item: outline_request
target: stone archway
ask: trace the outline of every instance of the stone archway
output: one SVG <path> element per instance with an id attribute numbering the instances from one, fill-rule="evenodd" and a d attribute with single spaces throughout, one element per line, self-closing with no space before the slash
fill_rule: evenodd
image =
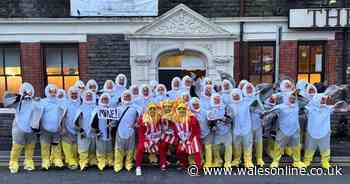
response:
<path id="1" fill-rule="evenodd" d="M 151 80 L 157 80 L 159 77 L 158 72 L 159 68 L 159 57 L 168 52 L 177 52 L 179 53 L 191 51 L 201 54 L 205 58 L 205 75 L 214 79 L 219 79 L 218 71 L 220 70 L 229 74 L 233 75 L 233 65 L 234 41 L 238 37 L 231 34 L 217 25 L 213 23 L 206 18 L 195 12 L 186 6 L 181 4 L 159 17 L 153 22 L 138 30 L 135 33 L 128 36 L 130 43 L 130 55 L 131 77 L 132 83 L 137 85 L 147 83 Z"/>

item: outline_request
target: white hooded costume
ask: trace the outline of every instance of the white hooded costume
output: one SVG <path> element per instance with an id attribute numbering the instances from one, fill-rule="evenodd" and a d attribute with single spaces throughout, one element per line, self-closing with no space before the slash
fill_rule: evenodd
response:
<path id="1" fill-rule="evenodd" d="M 327 169 L 331 166 L 329 165 L 330 155 L 330 144 L 331 130 L 330 126 L 331 120 L 331 115 L 334 111 L 334 106 L 328 105 L 325 102 L 321 105 L 322 98 L 326 98 L 328 97 L 320 94 L 314 96 L 311 102 L 305 107 L 308 119 L 307 127 L 307 131 L 305 145 L 305 151 L 304 162 L 306 166 L 309 166 L 313 158 L 316 149 L 319 149 L 321 156 L 321 164 L 323 168 Z"/>
<path id="2" fill-rule="evenodd" d="M 58 101 L 57 96 L 57 92 L 58 90 L 56 86 L 50 83 L 45 89 L 45 93 L 46 97 L 40 103 L 43 109 L 43 114 L 41 120 L 41 125 L 40 140 L 41 146 L 42 168 L 47 170 L 50 167 L 52 159 L 55 167 L 63 167 L 62 157 L 61 152 L 62 152 L 60 144 L 60 133 L 62 120 L 66 110 L 63 104 Z M 54 91 L 56 93 L 51 95 L 50 91 Z"/>
<path id="3" fill-rule="evenodd" d="M 99 118 L 98 115 L 100 109 L 104 109 L 112 107 L 110 105 L 111 99 L 108 93 L 103 93 L 100 97 L 98 105 L 95 109 L 92 116 L 90 121 L 91 127 L 94 132 L 96 135 L 96 156 L 98 164 L 97 163 L 98 169 L 102 171 L 107 165 L 109 166 L 113 166 L 113 155 L 112 134 L 112 127 L 114 123 L 113 120 L 110 120 Z M 104 98 L 108 102 L 103 102 Z"/>
<path id="4" fill-rule="evenodd" d="M 223 104 L 221 97 L 218 93 L 212 94 L 210 108 L 208 112 L 207 117 L 208 121 L 214 123 L 213 127 L 214 143 L 214 166 L 216 167 L 220 167 L 222 163 L 221 156 L 220 157 L 221 144 L 223 144 L 225 148 L 225 159 L 224 167 L 228 168 L 229 167 L 231 166 L 232 156 L 232 137 L 231 130 L 232 122 L 227 117 L 231 115 L 231 112 L 229 112 L 229 108 L 227 108 L 227 106 Z"/>
<path id="5" fill-rule="evenodd" d="M 115 85 L 114 90 L 116 94 L 116 98 L 119 100 L 123 92 L 127 90 L 127 77 L 123 74 L 118 74 L 115 80 Z"/>
<path id="6" fill-rule="evenodd" d="M 175 100 L 179 98 L 181 91 L 181 79 L 178 77 L 174 77 L 171 82 L 171 90 L 167 92 L 167 94 L 171 100 Z"/>
<path id="7" fill-rule="evenodd" d="M 134 127 L 137 122 L 138 112 L 136 108 L 132 105 L 131 92 L 127 90 L 122 93 L 121 99 L 121 104 L 117 107 L 118 115 L 118 122 L 116 135 L 115 150 L 115 158 L 114 169 L 116 173 L 122 170 L 124 165 L 124 158 L 126 155 L 125 164 L 125 168 L 129 171 L 132 169 L 133 165 L 132 163 L 134 155 L 135 143 L 135 131 Z M 124 99 L 130 98 L 130 100 L 126 100 Z"/>
<path id="8" fill-rule="evenodd" d="M 41 117 L 42 110 L 38 104 L 33 99 L 35 94 L 33 86 L 25 81 L 22 85 L 19 91 L 19 95 L 14 97 L 6 97 L 6 93 L 4 99 L 4 103 L 8 106 L 15 107 L 16 111 L 15 118 L 13 122 L 12 129 L 12 146 L 10 155 L 9 168 L 12 173 L 17 173 L 19 169 L 19 165 L 18 161 L 23 147 L 25 151 L 24 169 L 30 171 L 35 169 L 33 158 L 36 140 L 36 136 L 33 131 L 31 126 L 35 121 L 39 121 Z"/>
<path id="9" fill-rule="evenodd" d="M 158 84 L 155 91 L 156 95 L 153 97 L 152 101 L 156 104 L 160 104 L 161 101 L 166 100 L 170 97 L 167 96 L 167 90 L 165 85 L 163 84 Z"/>
<path id="10" fill-rule="evenodd" d="M 273 161 L 270 167 L 274 168 L 279 166 L 279 161 L 286 146 L 290 146 L 292 150 L 293 164 L 294 168 L 295 167 L 301 168 L 305 166 L 301 161 L 300 155 L 301 149 L 300 136 L 299 113 L 299 106 L 297 101 L 296 101 L 296 97 L 293 97 L 291 93 L 285 95 L 285 101 L 281 104 L 276 106 L 271 110 L 278 113 L 278 128 L 276 138 L 275 150 L 273 156 Z M 290 103 L 291 97 L 295 99 L 294 103 Z"/>
<path id="11" fill-rule="evenodd" d="M 70 169 L 74 169 L 78 168 L 78 157 L 77 136 L 77 132 L 75 126 L 75 118 L 77 113 L 78 113 L 81 102 L 80 96 L 80 92 L 78 88 L 73 86 L 68 89 L 68 96 L 64 103 L 66 111 L 66 113 L 62 123 L 63 123 L 63 129 L 62 127 L 61 137 L 62 141 L 61 142 L 66 163 Z M 74 99 L 72 98 L 72 94 L 76 94 L 78 98 Z"/>
<path id="12" fill-rule="evenodd" d="M 90 90 L 86 90 L 83 95 L 83 102 L 81 105 L 75 118 L 75 123 L 78 133 L 77 141 L 78 145 L 79 161 L 80 169 L 83 170 L 89 165 L 96 165 L 97 163 L 96 157 L 95 153 L 96 145 L 95 137 L 91 129 L 91 119 L 96 106 L 96 94 L 94 93 Z"/>
<path id="13" fill-rule="evenodd" d="M 244 98 L 242 91 L 238 88 L 234 88 L 231 93 L 232 102 L 230 105 L 233 115 L 234 119 L 233 124 L 234 125 L 233 132 L 234 154 L 234 159 L 232 165 L 237 167 L 241 161 L 242 147 L 243 145 L 244 157 L 244 165 L 246 168 L 250 168 L 254 166 L 252 162 L 252 124 L 251 120 L 250 111 L 251 106 L 254 101 L 252 98 Z M 234 99 L 235 95 L 239 97 L 239 99 Z"/>

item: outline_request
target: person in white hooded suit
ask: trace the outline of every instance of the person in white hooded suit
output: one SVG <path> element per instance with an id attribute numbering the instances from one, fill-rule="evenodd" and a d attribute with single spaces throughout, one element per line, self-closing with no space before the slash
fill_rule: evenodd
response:
<path id="1" fill-rule="evenodd" d="M 124 157 L 125 159 L 125 166 L 126 170 L 130 171 L 133 167 L 133 163 L 135 144 L 135 124 L 137 123 L 138 113 L 137 109 L 132 105 L 132 96 L 130 91 L 128 89 L 122 93 L 121 100 L 121 104 L 117 107 L 118 115 L 117 125 L 117 130 L 115 140 L 116 140 L 115 145 L 115 154 L 114 171 L 119 172 L 123 169 L 124 165 Z"/>
<path id="2" fill-rule="evenodd" d="M 45 89 L 45 93 L 46 97 L 40 102 L 43 109 L 43 114 L 41 119 L 40 136 L 41 151 L 42 163 L 42 168 L 48 170 L 52 164 L 56 167 L 63 167 L 62 152 L 60 142 L 60 133 L 62 120 L 66 110 L 62 103 L 57 99 L 57 88 L 54 84 L 49 84 Z"/>
<path id="3" fill-rule="evenodd" d="M 34 88 L 30 83 L 24 82 L 19 90 L 19 94 L 14 97 L 8 97 L 5 93 L 4 100 L 4 105 L 7 106 L 14 107 L 16 110 L 15 118 L 13 122 L 12 129 L 12 146 L 10 155 L 9 168 L 12 173 L 17 173 L 19 169 L 19 165 L 18 161 L 22 150 L 24 147 L 25 154 L 24 165 L 24 169 L 30 171 L 35 169 L 33 158 L 33 156 L 36 140 L 36 136 L 32 129 L 32 124 L 35 119 L 39 120 L 42 112 L 38 104 L 34 100 Z M 37 117 L 34 116 L 37 115 Z"/>
<path id="4" fill-rule="evenodd" d="M 156 94 L 155 97 L 153 97 L 152 101 L 157 104 L 159 105 L 161 101 L 168 99 L 167 90 L 165 85 L 163 84 L 158 84 L 156 88 L 156 92 L 155 90 Z"/>
<path id="5" fill-rule="evenodd" d="M 118 99 L 119 102 L 120 96 L 121 98 L 123 92 L 127 90 L 127 79 L 125 75 L 123 74 L 118 74 L 115 80 L 115 85 L 114 90 L 116 94 L 116 98 Z"/>
<path id="6" fill-rule="evenodd" d="M 111 80 L 106 80 L 103 87 L 102 92 L 103 93 L 107 93 L 110 97 L 110 106 L 115 107 L 117 106 L 118 100 L 119 100 L 115 91 L 114 92 L 115 87 L 115 83 Z"/>
<path id="7" fill-rule="evenodd" d="M 262 118 L 263 112 L 262 107 L 262 103 L 260 102 L 259 104 L 259 94 L 257 94 L 256 90 L 252 83 L 249 83 L 249 82 L 244 85 L 243 90 L 244 99 L 249 103 L 253 103 L 250 107 L 250 113 L 252 133 L 255 151 L 256 161 L 258 166 L 262 167 L 264 166 L 263 155 L 263 135 Z"/>
<path id="8" fill-rule="evenodd" d="M 113 156 L 112 135 L 112 126 L 113 120 L 109 119 L 104 119 L 98 115 L 100 109 L 105 109 L 110 107 L 110 101 L 111 99 L 108 93 L 103 93 L 100 97 L 98 106 L 96 107 L 95 111 L 94 111 L 90 121 L 91 127 L 94 132 L 96 136 L 96 152 L 97 160 L 98 164 L 97 164 L 99 171 L 103 171 L 106 166 L 108 166 L 112 167 L 114 163 L 113 162 Z"/>
<path id="9" fill-rule="evenodd" d="M 250 108 L 254 100 L 249 98 L 243 98 L 242 91 L 238 88 L 234 88 L 231 93 L 232 101 L 230 105 L 232 113 L 234 118 L 233 125 L 234 125 L 233 132 L 234 157 L 232 166 L 238 167 L 241 161 L 242 147 L 244 152 L 244 167 L 249 168 L 254 167 L 252 160 L 252 125 L 250 113 Z"/>
<path id="10" fill-rule="evenodd" d="M 304 162 L 306 167 L 310 166 L 310 164 L 313 159 L 314 154 L 317 148 L 319 149 L 321 157 L 321 166 L 326 169 L 329 169 L 330 165 L 329 163 L 330 157 L 330 142 L 331 130 L 330 125 L 331 119 L 331 115 L 334 111 L 334 105 L 327 105 L 328 96 L 321 94 L 314 96 L 311 102 L 305 107 L 308 119 L 307 127 L 307 131 L 305 145 L 305 149 Z"/>
<path id="11" fill-rule="evenodd" d="M 167 92 L 167 94 L 171 100 L 175 100 L 178 99 L 181 93 L 180 84 L 181 86 L 181 79 L 178 77 L 174 77 L 171 82 L 171 90 Z"/>
<path id="12" fill-rule="evenodd" d="M 96 165 L 97 163 L 95 151 L 96 149 L 96 142 L 92 131 L 91 130 L 91 119 L 96 106 L 96 94 L 90 90 L 86 90 L 83 94 L 83 102 L 79 109 L 74 121 L 75 123 L 75 129 L 76 127 L 78 133 L 77 138 L 78 147 L 79 161 L 80 169 L 82 170 L 86 169 L 89 165 Z"/>
<path id="13" fill-rule="evenodd" d="M 293 166 L 299 168 L 305 167 L 304 163 L 301 160 L 301 149 L 300 136 L 299 113 L 299 106 L 296 100 L 296 97 L 291 93 L 285 95 L 285 101 L 281 104 L 274 107 L 271 111 L 274 111 L 278 113 L 278 127 L 275 144 L 274 148 L 275 147 L 273 155 L 273 160 L 270 166 L 272 168 L 276 168 L 279 166 L 279 162 L 282 155 L 286 146 L 290 146 L 292 150 Z"/>
<path id="14" fill-rule="evenodd" d="M 78 88 L 74 87 L 70 87 L 68 90 L 68 98 L 64 103 L 66 111 L 65 118 L 64 116 L 63 122 L 61 136 L 62 141 L 61 141 L 63 152 L 65 157 L 65 161 L 68 166 L 68 168 L 73 169 L 77 169 L 78 167 L 78 158 L 77 137 L 77 132 L 75 128 L 74 119 L 75 118 L 78 111 L 81 103 L 80 96 L 80 92 Z"/>

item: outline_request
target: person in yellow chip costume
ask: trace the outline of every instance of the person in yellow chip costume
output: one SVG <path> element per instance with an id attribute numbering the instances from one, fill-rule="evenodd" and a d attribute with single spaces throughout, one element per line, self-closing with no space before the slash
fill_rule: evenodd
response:
<path id="1" fill-rule="evenodd" d="M 161 140 L 161 131 L 160 116 L 157 105 L 153 103 L 149 103 L 146 111 L 140 119 L 138 123 L 137 129 L 138 133 L 138 141 L 136 153 L 136 175 L 138 176 L 142 175 L 141 169 L 141 165 L 144 155 L 144 153 L 155 154 L 159 153 Z"/>

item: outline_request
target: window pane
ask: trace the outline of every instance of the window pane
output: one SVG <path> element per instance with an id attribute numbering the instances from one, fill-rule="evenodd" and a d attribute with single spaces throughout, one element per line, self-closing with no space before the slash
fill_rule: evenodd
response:
<path id="1" fill-rule="evenodd" d="M 321 74 L 310 74 L 310 79 L 309 83 L 313 84 L 316 83 L 320 82 L 321 80 Z"/>
<path id="2" fill-rule="evenodd" d="M 75 82 L 79 80 L 79 76 L 65 76 L 64 78 L 64 82 L 65 90 L 66 90 L 70 89 L 68 88 L 74 85 L 75 83 Z"/>
<path id="3" fill-rule="evenodd" d="M 63 48 L 63 71 L 65 75 L 78 75 L 78 49 L 76 48 Z"/>
<path id="4" fill-rule="evenodd" d="M 309 75 L 307 74 L 298 74 L 298 80 L 310 81 L 309 80 Z"/>
<path id="5" fill-rule="evenodd" d="M 59 88 L 63 88 L 63 77 L 59 76 L 48 76 L 48 84 L 54 84 Z"/>
<path id="6" fill-rule="evenodd" d="M 56 74 L 61 74 L 61 49 L 59 48 L 47 48 L 46 51 L 46 64 L 47 70 L 46 70 L 48 75 Z"/>
<path id="7" fill-rule="evenodd" d="M 3 97 L 5 90 L 5 77 L 0 77 L 0 97 L 1 95 L 0 101 L 4 100 L 3 99 L 2 97 Z"/>
<path id="8" fill-rule="evenodd" d="M 181 64 L 182 59 L 182 55 L 175 54 L 177 55 L 165 55 L 160 57 L 160 67 L 175 67 L 180 68 L 182 63 Z"/>
<path id="9" fill-rule="evenodd" d="M 5 48 L 5 74 L 8 75 L 19 75 L 21 74 L 20 59 L 20 49 L 18 48 Z"/>
<path id="10" fill-rule="evenodd" d="M 304 46 L 299 46 L 299 64 L 298 62 L 299 71 L 297 72 L 302 73 L 308 73 L 309 71 L 309 58 L 310 60 L 309 46 L 302 45 Z"/>
<path id="11" fill-rule="evenodd" d="M 4 75 L 3 60 L 3 50 L 4 49 L 0 48 L 0 75 Z"/>
<path id="12" fill-rule="evenodd" d="M 267 74 L 267 73 L 271 73 L 271 74 L 273 73 L 274 65 L 274 47 L 270 46 L 264 46 L 263 49 L 263 56 L 262 58 L 263 62 L 262 73 Z"/>
<path id="13" fill-rule="evenodd" d="M 16 93 L 18 92 L 20 87 L 22 83 L 22 77 L 18 76 L 11 76 L 7 77 L 7 87 L 8 89 L 6 90 Z"/>
<path id="14" fill-rule="evenodd" d="M 311 72 L 322 72 L 322 66 L 323 54 L 323 50 L 322 45 L 319 45 L 315 46 L 311 46 L 311 61 L 310 66 Z"/>
<path id="15" fill-rule="evenodd" d="M 249 52 L 248 50 L 249 58 L 249 73 L 252 74 L 260 74 L 261 72 L 261 47 L 255 46 L 251 46 L 253 47 L 249 47 Z"/>

